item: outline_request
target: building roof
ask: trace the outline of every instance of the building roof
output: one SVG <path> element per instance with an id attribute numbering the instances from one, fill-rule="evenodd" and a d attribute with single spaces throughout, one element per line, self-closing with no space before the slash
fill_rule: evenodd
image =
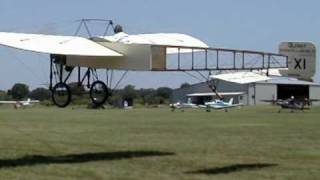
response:
<path id="1" fill-rule="evenodd" d="M 320 84 L 318 83 L 301 80 L 297 80 L 299 79 L 291 77 L 277 76 L 271 76 L 271 79 L 264 81 L 260 81 L 256 83 L 261 84 L 277 84 L 294 85 L 309 85 L 320 86 Z"/>
<path id="2" fill-rule="evenodd" d="M 216 96 L 216 93 L 196 93 L 192 94 L 189 94 L 186 96 L 191 97 L 196 97 L 211 96 Z M 219 92 L 219 95 L 226 96 L 230 96 L 243 95 L 247 93 L 244 92 Z"/>
<path id="3" fill-rule="evenodd" d="M 224 74 L 212 75 L 211 77 L 212 79 L 216 79 L 226 81 L 235 83 L 240 84 L 249 84 L 255 82 L 270 80 L 271 78 L 265 75 L 257 74 L 259 73 L 249 72 L 235 72 L 233 73 Z"/>
<path id="4" fill-rule="evenodd" d="M 211 78 L 225 81 L 240 84 L 248 84 L 252 83 L 265 84 L 277 84 L 296 85 L 307 85 L 320 86 L 320 84 L 318 83 L 301 80 L 298 79 L 293 77 L 279 76 L 269 76 L 263 75 L 253 72 L 236 72 L 234 73 L 222 74 L 216 75 L 212 75 Z"/>

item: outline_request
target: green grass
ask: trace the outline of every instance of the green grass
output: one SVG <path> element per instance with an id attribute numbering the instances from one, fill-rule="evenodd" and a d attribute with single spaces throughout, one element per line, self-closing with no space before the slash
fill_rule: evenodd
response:
<path id="1" fill-rule="evenodd" d="M 210 113 L 198 110 L 188 110 L 183 113 L 178 111 L 173 113 L 168 109 L 136 109 L 127 111 L 118 109 L 106 110 L 67 109 L 47 108 L 35 108 L 15 110 L 8 108 L 0 107 L 0 179 L 137 179 L 141 180 L 166 179 L 244 179 L 320 179 L 320 107 L 304 113 L 277 113 L 277 107 L 269 107 L 246 107 L 240 110 L 234 109 L 227 113 L 220 111 L 214 111 Z"/>

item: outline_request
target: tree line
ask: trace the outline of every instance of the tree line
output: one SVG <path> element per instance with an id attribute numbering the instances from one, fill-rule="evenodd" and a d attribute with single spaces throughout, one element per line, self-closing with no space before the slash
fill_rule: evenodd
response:
<path id="1" fill-rule="evenodd" d="M 16 83 L 12 88 L 7 91 L 0 90 L 0 100 L 17 100 L 17 101 L 26 99 L 27 98 L 36 99 L 42 101 L 50 99 L 51 95 L 51 91 L 45 88 L 37 88 L 31 91 L 30 90 L 28 85 L 21 83 Z"/>
<path id="2" fill-rule="evenodd" d="M 108 103 L 114 106 L 121 106 L 124 100 L 131 100 L 134 104 L 149 105 L 153 105 L 166 104 L 170 103 L 170 99 L 173 89 L 166 87 L 143 89 L 137 89 L 132 85 L 128 85 L 121 89 L 113 90 L 112 94 L 108 100 Z M 25 84 L 21 83 L 15 83 L 12 88 L 7 91 L 0 90 L 0 100 L 23 100 L 29 98 L 42 101 L 47 102 L 51 100 L 51 91 L 46 88 L 37 88 L 33 90 L 30 90 L 29 86 Z M 72 92 L 73 98 L 72 103 L 77 104 L 88 104 L 88 93 L 84 87 L 80 87 L 75 83 L 70 83 L 69 85 Z M 187 86 L 188 88 L 189 84 L 185 83 L 181 85 L 182 88 Z"/>

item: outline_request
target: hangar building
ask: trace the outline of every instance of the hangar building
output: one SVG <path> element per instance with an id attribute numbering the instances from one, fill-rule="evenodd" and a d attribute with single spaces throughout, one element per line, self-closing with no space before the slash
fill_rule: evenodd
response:
<path id="1" fill-rule="evenodd" d="M 320 99 L 320 84 L 306 81 L 299 80 L 295 78 L 287 77 L 276 76 L 266 80 L 255 82 L 241 84 L 222 80 L 217 80 L 217 89 L 220 94 L 227 100 L 234 97 L 234 103 L 242 103 L 246 105 L 252 105 L 267 104 L 261 100 L 267 100 L 286 99 L 292 96 L 296 98 Z M 172 102 L 187 102 L 189 98 L 193 103 L 198 104 L 202 104 L 214 98 L 215 94 L 211 90 L 205 82 L 201 83 L 195 84 L 189 87 L 176 89 L 173 92 L 171 98 Z M 313 105 L 320 105 L 320 102 L 314 102 Z"/>

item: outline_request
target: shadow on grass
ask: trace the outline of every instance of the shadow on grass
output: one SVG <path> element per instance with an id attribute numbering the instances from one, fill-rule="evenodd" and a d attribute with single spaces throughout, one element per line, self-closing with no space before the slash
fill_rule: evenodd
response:
<path id="1" fill-rule="evenodd" d="M 256 164 L 238 164 L 222 167 L 208 169 L 196 170 L 198 171 L 185 172 L 188 174 L 201 174 L 212 175 L 223 174 L 227 174 L 241 171 L 250 170 L 256 170 L 271 167 L 278 166 L 278 164 L 264 164 L 258 163 Z"/>
<path id="2" fill-rule="evenodd" d="M 74 154 L 58 156 L 48 156 L 38 155 L 26 156 L 21 158 L 15 159 L 0 159 L 0 168 L 9 168 L 25 166 L 45 165 L 50 164 L 67 164 L 82 163 L 98 161 L 106 161 L 126 159 L 137 158 L 149 157 L 166 156 L 172 156 L 176 153 L 169 152 L 147 151 L 121 151 L 119 152 L 108 152 L 94 153 Z"/>

